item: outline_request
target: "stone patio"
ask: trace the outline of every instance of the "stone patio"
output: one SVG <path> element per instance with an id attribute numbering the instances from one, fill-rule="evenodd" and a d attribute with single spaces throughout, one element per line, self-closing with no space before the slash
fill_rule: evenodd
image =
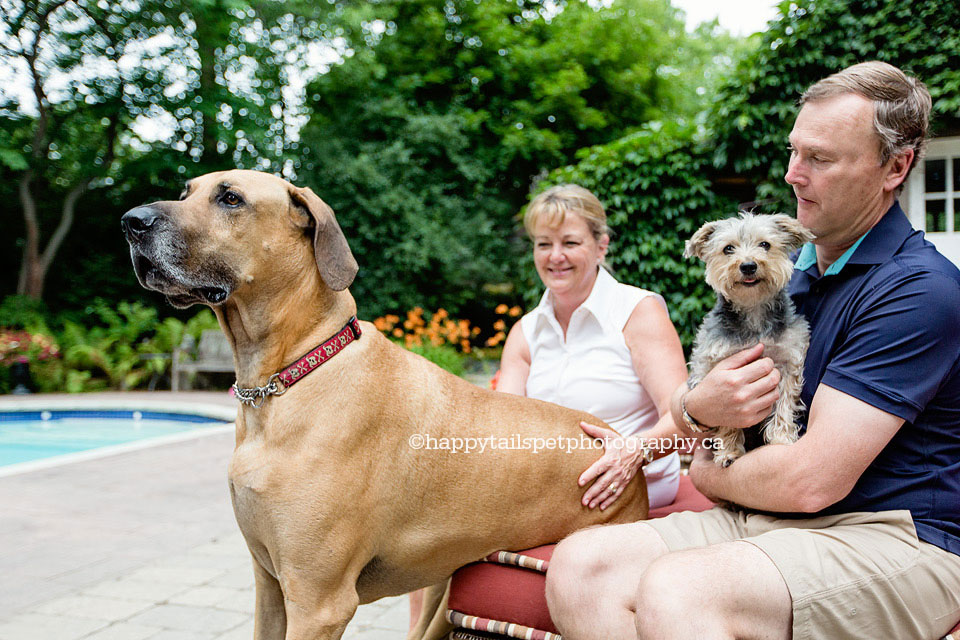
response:
<path id="1" fill-rule="evenodd" d="M 222 431 L 179 442 L 0 477 L 0 640 L 250 640 L 253 635 L 253 577 L 249 556 L 232 514 L 225 475 L 233 444 L 233 432 Z M 406 597 L 386 599 L 361 607 L 343 637 L 352 640 L 403 639 L 409 622 Z M 196 393 L 180 394 L 153 393 L 149 394 L 102 394 L 103 400 L 159 400 L 182 406 L 186 403 L 212 403 L 235 408 L 234 400 L 225 394 Z M 44 396 L 49 410 L 76 400 L 76 396 Z M 17 398 L 1 397 L 0 410 L 15 408 Z"/>

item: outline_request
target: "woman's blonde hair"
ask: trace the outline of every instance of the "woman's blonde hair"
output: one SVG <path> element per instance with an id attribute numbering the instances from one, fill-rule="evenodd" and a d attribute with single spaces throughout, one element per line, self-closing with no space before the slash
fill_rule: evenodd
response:
<path id="1" fill-rule="evenodd" d="M 532 239 L 536 225 L 541 222 L 550 227 L 558 227 L 562 225 L 568 212 L 576 214 L 583 218 L 595 240 L 599 242 L 602 237 L 610 232 L 604 207 L 597 197 L 587 189 L 575 184 L 565 184 L 552 187 L 536 196 L 526 208 L 523 223 L 528 234 Z"/>

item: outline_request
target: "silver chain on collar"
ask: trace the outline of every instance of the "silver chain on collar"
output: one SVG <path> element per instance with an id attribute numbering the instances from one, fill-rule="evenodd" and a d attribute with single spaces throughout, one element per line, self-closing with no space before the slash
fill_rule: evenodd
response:
<path id="1" fill-rule="evenodd" d="M 282 395 L 288 389 L 279 378 L 279 374 L 275 373 L 268 380 L 267 384 L 263 386 L 251 388 L 240 388 L 235 380 L 232 388 L 237 399 L 242 403 L 256 408 L 260 408 L 268 395 Z"/>

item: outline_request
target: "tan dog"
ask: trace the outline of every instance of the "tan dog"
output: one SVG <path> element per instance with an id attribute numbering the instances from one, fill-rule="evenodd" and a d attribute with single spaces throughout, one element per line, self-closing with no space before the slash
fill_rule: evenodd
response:
<path id="1" fill-rule="evenodd" d="M 282 393 L 266 397 L 260 407 L 241 405 L 236 424 L 236 447 L 228 474 L 236 517 L 253 556 L 256 581 L 256 639 L 301 640 L 339 638 L 358 605 L 442 582 L 457 568 L 499 549 L 522 549 L 556 541 L 578 528 L 607 521 L 634 521 L 647 515 L 645 483 L 633 481 L 610 509 L 602 513 L 581 507 L 577 476 L 601 455 L 597 449 L 491 450 L 466 454 L 414 447 L 443 446 L 443 438 L 580 438 L 579 420 L 601 424 L 593 417 L 543 402 L 482 390 L 391 343 L 369 323 L 361 322 L 362 336 Z M 137 276 L 143 286 L 163 292 L 174 306 L 210 303 L 233 348 L 239 387 L 265 386 L 270 377 L 339 331 L 357 311 L 348 287 L 358 268 L 331 210 L 313 192 L 264 173 L 237 170 L 206 175 L 190 181 L 179 202 L 160 202 L 133 209 L 122 218 Z"/>

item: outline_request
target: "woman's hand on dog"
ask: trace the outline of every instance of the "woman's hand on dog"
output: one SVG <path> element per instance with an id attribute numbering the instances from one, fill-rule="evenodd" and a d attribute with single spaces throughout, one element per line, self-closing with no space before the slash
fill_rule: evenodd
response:
<path id="1" fill-rule="evenodd" d="M 578 485 L 582 487 L 593 482 L 582 498 L 582 504 L 592 509 L 599 505 L 601 511 L 613 504 L 642 466 L 643 460 L 643 450 L 637 437 L 624 438 L 611 429 L 581 422 L 580 426 L 587 435 L 604 441 L 604 454 L 585 471 L 581 475 L 578 480 Z"/>
<path id="2" fill-rule="evenodd" d="M 778 395 L 777 390 L 781 375 L 775 367 L 772 359 L 763 357 L 763 343 L 754 346 L 734 354 L 716 364 L 706 376 L 686 396 L 686 409 L 700 424 L 710 427 L 746 428 L 757 424 L 769 415 Z"/>

